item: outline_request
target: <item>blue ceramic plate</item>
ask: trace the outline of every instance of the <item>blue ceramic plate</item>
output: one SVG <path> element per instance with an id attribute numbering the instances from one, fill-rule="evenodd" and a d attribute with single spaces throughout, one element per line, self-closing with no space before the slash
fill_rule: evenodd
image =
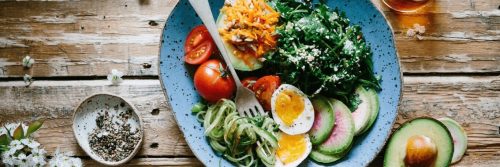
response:
<path id="1" fill-rule="evenodd" d="M 341 160 L 331 165 L 351 167 L 356 166 L 367 166 L 381 150 L 389 136 L 396 117 L 401 93 L 401 75 L 399 63 L 391 29 L 380 11 L 368 0 L 331 0 L 327 3 L 332 9 L 337 8 L 346 13 L 352 24 L 357 24 L 361 26 L 364 37 L 372 49 L 373 53 L 374 72 L 382 76 L 382 89 L 379 93 L 380 103 L 380 112 L 376 121 L 371 129 L 363 135 L 355 138 L 355 142 L 349 154 Z M 189 4 L 187 0 L 181 0 L 173 10 L 164 28 L 161 42 L 159 66 L 161 83 L 175 115 L 178 124 L 189 146 L 198 159 L 207 166 L 232 166 L 232 164 L 219 156 L 212 150 L 203 134 L 203 128 L 196 120 L 195 116 L 190 113 L 191 106 L 200 101 L 200 97 L 195 90 L 191 76 L 195 69 L 184 63 L 183 58 L 184 54 L 183 49 L 184 39 L 192 28 L 202 23 Z M 215 19 L 224 1 L 211 0 L 211 6 Z M 311 160 L 306 160 L 302 165 L 313 166 L 319 166 Z"/>

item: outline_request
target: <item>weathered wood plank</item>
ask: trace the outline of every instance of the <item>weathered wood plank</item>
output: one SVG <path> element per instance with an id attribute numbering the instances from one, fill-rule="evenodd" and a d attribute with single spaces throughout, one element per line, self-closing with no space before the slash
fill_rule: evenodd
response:
<path id="1" fill-rule="evenodd" d="M 49 152 L 53 152 L 57 147 L 74 152 L 75 155 L 82 156 L 86 154 L 78 146 L 74 138 L 71 126 L 73 111 L 82 100 L 91 95 L 97 93 L 106 92 L 118 95 L 128 100 L 136 106 L 143 119 L 145 125 L 144 142 L 143 147 L 137 156 L 192 156 L 191 152 L 184 140 L 176 124 L 170 108 L 164 97 L 158 80 L 127 80 L 119 86 L 112 86 L 108 80 L 100 80 L 98 81 L 36 81 L 28 88 L 24 87 L 22 82 L 13 81 L 11 82 L 0 82 L 0 116 L 0 123 L 38 118 L 47 119 L 43 129 L 37 133 L 36 137 L 45 147 Z"/>
<path id="2" fill-rule="evenodd" d="M 75 155 L 82 156 L 86 155 L 78 147 L 71 130 L 71 115 L 78 102 L 82 100 L 89 95 L 101 92 L 109 92 L 129 99 L 140 111 L 145 123 L 145 143 L 138 156 L 192 156 L 175 122 L 168 104 L 165 100 L 158 80 L 126 80 L 119 86 L 110 86 L 108 81 L 102 80 L 93 81 L 35 81 L 29 88 L 25 88 L 23 82 L 18 81 L 0 82 L 0 124 L 10 121 L 29 120 L 38 117 L 47 118 L 46 124 L 35 137 L 43 144 L 48 151 L 52 153 L 58 146 L 65 150 L 73 151 Z M 468 132 L 469 138 L 469 149 L 463 161 L 459 164 L 490 164 L 497 163 L 500 159 L 500 135 L 498 129 L 500 125 L 500 76 L 484 76 L 482 77 L 405 77 L 403 97 L 400 111 L 395 128 L 405 121 L 421 116 L 441 117 L 445 116 L 453 118 L 462 124 Z M 152 115 L 151 111 L 157 107 L 160 111 L 158 115 Z M 154 143 L 159 143 L 157 148 L 149 147 Z"/>
<path id="3" fill-rule="evenodd" d="M 140 158 L 132 159 L 131 161 L 124 165 L 125 166 L 180 166 L 203 166 L 199 160 L 198 160 L 194 157 L 187 157 L 185 158 Z M 83 161 L 85 166 L 104 166 L 94 161 L 90 159 L 86 159 L 84 160 Z"/>
<path id="4" fill-rule="evenodd" d="M 161 31 L 167 17 L 178 0 L 158 1 L 111 1 L 94 0 L 90 1 L 38 2 L 0 2 L 0 77 L 18 77 L 30 73 L 34 76 L 46 77 L 55 76 L 103 76 L 109 73 L 109 69 L 114 68 L 123 71 L 130 76 L 157 75 L 157 62 Z M 35 58 L 37 62 L 31 71 L 27 71 L 21 67 L 20 60 L 26 55 L 30 55 Z M 98 67 L 110 67 L 104 69 Z"/>
<path id="5" fill-rule="evenodd" d="M 130 76 L 158 76 L 157 65 L 159 42 L 162 28 L 168 15 L 178 0 L 160 1 L 130 1 L 75 1 L 53 2 L 0 2 L 0 78 L 21 77 L 26 73 L 40 77 L 67 76 L 106 76 L 112 68 L 121 70 Z M 401 58 L 402 68 L 405 73 L 470 73 L 485 72 L 496 73 L 500 72 L 500 30 L 500 13 L 494 0 L 454 1 L 438 0 L 427 14 L 402 15 L 389 10 L 377 0 L 373 0 L 384 12 L 395 31 L 397 47 Z M 423 40 L 419 41 L 406 37 L 406 30 L 415 23 L 419 23 L 426 26 L 427 30 Z M 35 58 L 37 62 L 31 70 L 26 70 L 21 67 L 20 62 L 24 55 L 30 55 Z"/>

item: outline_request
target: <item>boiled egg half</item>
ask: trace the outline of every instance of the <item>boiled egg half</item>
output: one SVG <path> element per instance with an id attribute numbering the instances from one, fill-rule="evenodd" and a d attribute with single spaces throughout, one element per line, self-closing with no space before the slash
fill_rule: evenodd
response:
<path id="1" fill-rule="evenodd" d="M 287 84 L 283 84 L 275 90 L 271 98 L 271 102 L 272 114 L 273 118 L 278 125 L 280 130 L 287 134 L 291 135 L 302 134 L 308 132 L 311 128 L 313 124 L 314 120 L 314 111 L 313 106 L 311 102 L 304 93 L 297 88 L 292 85 Z"/>
<path id="2" fill-rule="evenodd" d="M 276 152 L 276 160 L 275 167 L 295 167 L 299 165 L 303 161 L 306 159 L 311 151 L 312 147 L 308 134 L 289 135 L 285 133 L 280 132 L 278 136 L 279 140 L 278 141 L 278 148 Z"/>

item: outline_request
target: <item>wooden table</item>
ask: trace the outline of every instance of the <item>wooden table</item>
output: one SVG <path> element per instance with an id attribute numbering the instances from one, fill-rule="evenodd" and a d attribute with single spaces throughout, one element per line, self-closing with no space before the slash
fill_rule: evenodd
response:
<path id="1" fill-rule="evenodd" d="M 88 166 L 98 165 L 84 154 L 75 141 L 71 127 L 71 116 L 78 102 L 91 94 L 105 92 L 116 94 L 130 100 L 140 111 L 145 123 L 145 141 L 142 149 L 129 165 L 177 165 L 181 166 L 202 165 L 193 155 L 183 138 L 172 115 L 171 109 L 162 91 L 158 77 L 158 56 L 160 36 L 167 17 L 178 0 L 127 0 L 121 1 L 86 0 L 82 1 L 40 2 L 24 2 L 4 1 L 0 3 L 0 122 L 27 121 L 42 118 L 46 119 L 45 125 L 34 137 L 52 154 L 57 147 L 65 151 L 72 151 L 75 156 L 82 157 Z M 377 0 L 373 0 L 376 5 L 381 8 L 393 27 L 404 74 L 404 91 L 396 127 L 407 120 L 420 116 L 440 117 L 445 116 L 451 117 L 461 123 L 467 131 L 469 139 L 468 150 L 464 158 L 457 166 L 498 166 L 500 159 L 500 3 L 496 0 L 437 0 L 427 14 L 407 15 L 400 15 L 389 10 Z M 422 41 L 406 37 L 406 29 L 416 22 L 426 26 L 427 30 Z M 123 83 L 118 86 L 111 86 L 105 77 L 113 68 L 127 73 Z M 25 54 L 36 58 L 36 64 L 30 69 L 23 69 L 20 63 Z M 25 88 L 22 75 L 31 74 L 35 80 L 31 86 Z M 382 159 L 380 155 L 371 165 L 381 167 Z"/>

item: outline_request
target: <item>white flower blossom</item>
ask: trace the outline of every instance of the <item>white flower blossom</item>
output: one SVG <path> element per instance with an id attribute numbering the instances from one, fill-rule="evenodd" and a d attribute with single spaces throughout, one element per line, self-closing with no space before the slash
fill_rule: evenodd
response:
<path id="1" fill-rule="evenodd" d="M 116 85 L 120 84 L 123 80 L 122 78 L 123 74 L 124 73 L 115 69 L 112 69 L 111 73 L 109 74 L 108 74 L 107 78 L 110 82 L 111 80 L 112 85 Z"/>
<path id="2" fill-rule="evenodd" d="M 414 37 L 416 34 L 415 30 L 413 29 L 408 29 L 406 33 L 407 37 Z"/>
<path id="3" fill-rule="evenodd" d="M 35 62 L 35 60 L 29 56 L 25 56 L 22 61 L 22 63 L 23 67 L 27 68 L 31 68 L 32 66 Z"/>
<path id="4" fill-rule="evenodd" d="M 49 161 L 48 166 L 51 167 L 82 167 L 83 165 L 83 164 L 80 158 L 75 158 L 68 156 L 71 154 L 69 153 L 62 153 L 57 149 L 53 158 Z"/>
<path id="5" fill-rule="evenodd" d="M 32 84 L 33 80 L 31 76 L 27 74 L 26 73 L 23 77 L 24 81 L 26 86 L 30 86 Z"/>
<path id="6" fill-rule="evenodd" d="M 2 153 L 2 163 L 9 167 L 18 166 L 23 167 L 27 166 L 32 167 L 40 167 L 46 164 L 45 158 L 46 150 L 39 148 L 40 144 L 32 139 L 23 139 L 21 140 L 13 140 L 8 146 L 8 150 Z"/>
<path id="7" fill-rule="evenodd" d="M 418 24 L 414 24 L 414 29 L 417 33 L 418 31 L 418 34 L 422 34 L 425 33 L 426 29 L 425 26 L 422 26 Z"/>

